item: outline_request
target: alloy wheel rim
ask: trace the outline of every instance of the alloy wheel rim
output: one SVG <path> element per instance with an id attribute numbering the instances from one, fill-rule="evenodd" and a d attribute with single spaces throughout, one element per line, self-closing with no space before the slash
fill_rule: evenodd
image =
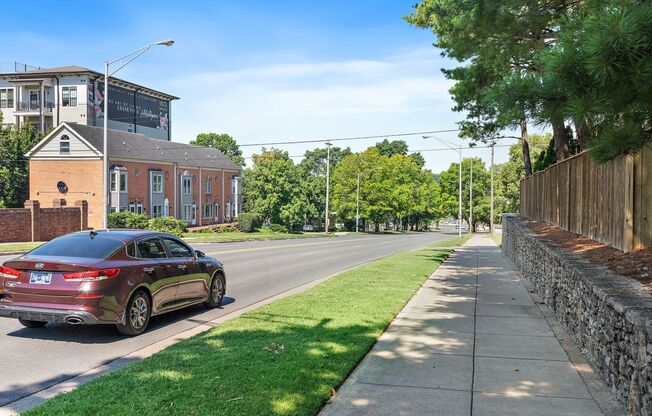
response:
<path id="1" fill-rule="evenodd" d="M 212 297 L 214 302 L 219 303 L 220 300 L 221 302 L 222 294 L 222 283 L 220 279 L 216 277 L 213 285 L 212 292 Z"/>
<path id="2" fill-rule="evenodd" d="M 143 327 L 146 321 L 147 317 L 147 302 L 142 296 L 138 296 L 133 302 L 130 311 L 130 320 L 132 325 L 135 329 L 139 329 Z"/>

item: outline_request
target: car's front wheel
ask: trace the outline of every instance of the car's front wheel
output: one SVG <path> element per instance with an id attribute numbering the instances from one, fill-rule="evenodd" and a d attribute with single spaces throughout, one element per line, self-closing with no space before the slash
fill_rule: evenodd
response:
<path id="1" fill-rule="evenodd" d="M 128 303 L 125 314 L 125 322 L 116 325 L 117 331 L 124 335 L 131 336 L 139 335 L 145 331 L 151 316 L 151 302 L 145 291 L 139 290 L 133 294 Z"/>
<path id="2" fill-rule="evenodd" d="M 19 322 L 24 326 L 28 328 L 40 328 L 44 327 L 47 323 L 48 322 L 40 321 L 30 320 L 19 318 Z"/>
<path id="3" fill-rule="evenodd" d="M 221 303 L 223 299 L 225 292 L 225 283 L 223 275 L 219 273 L 216 273 L 213 278 L 211 284 L 209 292 L 209 296 L 207 300 L 204 304 L 207 308 L 217 308 Z"/>

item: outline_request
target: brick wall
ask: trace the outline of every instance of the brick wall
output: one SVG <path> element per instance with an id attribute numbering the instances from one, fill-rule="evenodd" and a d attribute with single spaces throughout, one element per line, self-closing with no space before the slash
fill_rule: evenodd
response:
<path id="1" fill-rule="evenodd" d="M 0 227 L 3 231 L 0 235 L 0 242 L 46 241 L 61 235 L 77 231 L 88 229 L 88 203 L 84 201 L 76 201 L 74 207 L 65 207 L 65 200 L 58 199 L 53 202 L 53 208 L 41 208 L 39 201 L 26 201 L 24 209 L 0 209 Z"/>
<path id="2" fill-rule="evenodd" d="M 31 210 L 23 208 L 21 209 L 7 208 L 9 209 L 0 209 L 0 230 L 3 230 L 0 234 L 0 242 L 12 242 L 31 241 Z"/>

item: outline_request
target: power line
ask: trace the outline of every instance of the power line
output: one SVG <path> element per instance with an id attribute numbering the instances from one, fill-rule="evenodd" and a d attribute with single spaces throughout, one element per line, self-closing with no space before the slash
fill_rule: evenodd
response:
<path id="1" fill-rule="evenodd" d="M 394 137 L 398 137 L 428 134 L 458 132 L 460 129 L 448 129 L 446 130 L 442 130 L 419 132 L 403 133 L 366 136 L 362 136 L 338 138 L 317 139 L 284 141 L 278 142 L 257 143 L 251 144 L 241 144 L 240 147 L 265 146 L 271 145 L 292 144 L 315 143 L 323 142 L 342 141 L 363 140 L 383 138 Z"/>
<path id="2" fill-rule="evenodd" d="M 424 152 L 447 151 L 456 151 L 459 149 L 453 149 L 448 147 L 446 148 L 420 149 L 408 151 L 409 154 Z M 470 146 L 462 149 L 463 151 L 468 150 L 478 149 L 491 148 L 491 146 Z M 301 158 L 305 157 L 305 155 L 291 155 L 290 158 Z M 513 145 L 495 145 L 495 147 L 510 147 Z M 245 160 L 253 159 L 253 155 L 248 157 L 244 157 Z"/>

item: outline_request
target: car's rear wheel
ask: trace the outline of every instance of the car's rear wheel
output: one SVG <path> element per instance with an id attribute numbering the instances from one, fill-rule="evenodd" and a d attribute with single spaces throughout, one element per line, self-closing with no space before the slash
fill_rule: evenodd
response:
<path id="1" fill-rule="evenodd" d="M 30 320 L 19 318 L 19 322 L 24 326 L 28 328 L 40 328 L 44 327 L 47 323 L 48 322 L 40 321 Z"/>
<path id="2" fill-rule="evenodd" d="M 151 316 L 151 302 L 145 291 L 139 290 L 133 294 L 128 303 L 125 313 L 125 323 L 116 324 L 117 331 L 124 335 L 131 336 L 139 335 L 144 332 Z"/>
<path id="3" fill-rule="evenodd" d="M 217 308 L 221 303 L 223 299 L 225 292 L 225 286 L 224 277 L 220 273 L 216 273 L 213 278 L 210 287 L 209 296 L 207 300 L 204 304 L 207 308 Z"/>

